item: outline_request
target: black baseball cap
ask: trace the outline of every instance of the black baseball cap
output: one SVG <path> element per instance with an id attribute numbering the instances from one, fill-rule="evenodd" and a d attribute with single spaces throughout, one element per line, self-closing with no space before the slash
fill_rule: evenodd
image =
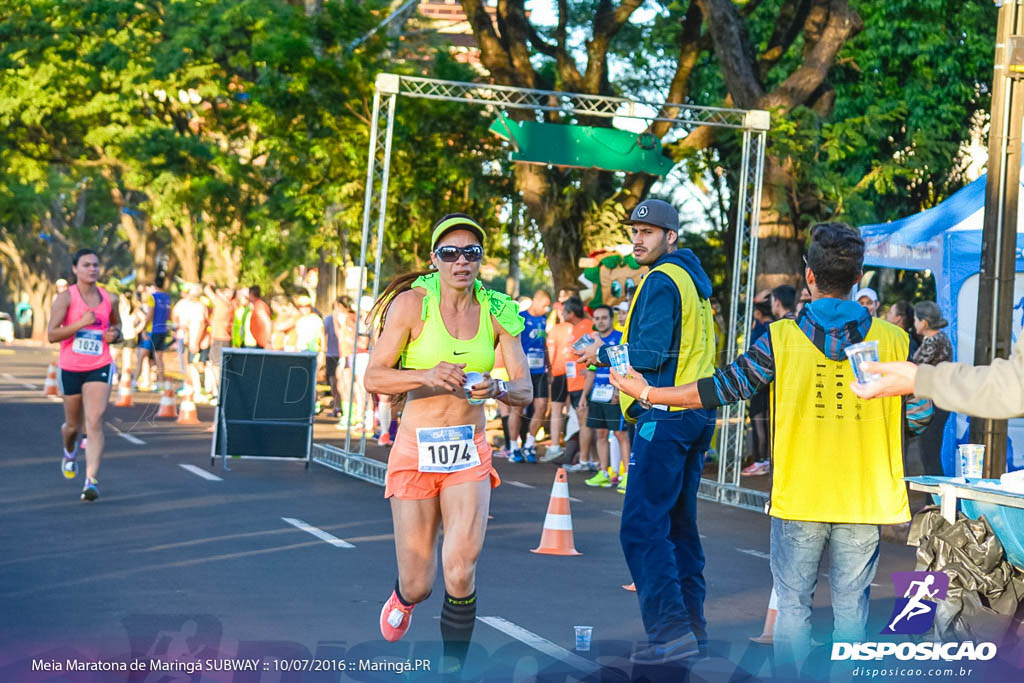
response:
<path id="1" fill-rule="evenodd" d="M 644 223 L 675 232 L 679 231 L 679 219 L 677 210 L 666 202 L 658 199 L 648 199 L 639 203 L 633 210 L 629 218 L 624 220 L 624 224 L 631 225 L 637 223 Z"/>

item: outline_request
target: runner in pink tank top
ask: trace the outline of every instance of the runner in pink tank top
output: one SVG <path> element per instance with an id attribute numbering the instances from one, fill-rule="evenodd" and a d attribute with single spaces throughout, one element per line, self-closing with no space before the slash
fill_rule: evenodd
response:
<path id="1" fill-rule="evenodd" d="M 69 287 L 70 303 L 63 322 L 64 327 L 83 319 L 87 312 L 92 312 L 93 322 L 79 329 L 74 335 L 63 340 L 60 347 L 59 367 L 63 370 L 78 372 L 86 372 L 108 366 L 112 363 L 108 342 L 104 338 L 104 334 L 110 327 L 111 304 L 110 297 L 104 288 L 97 286 L 92 287 L 100 298 L 99 306 L 91 306 L 84 301 L 79 284 Z"/>
<path id="2" fill-rule="evenodd" d="M 81 249 L 72 257 L 72 268 L 77 282 L 55 298 L 47 331 L 50 343 L 61 342 L 58 380 L 64 403 L 65 421 L 61 429 L 64 450 L 60 469 L 65 479 L 74 479 L 77 473 L 77 437 L 82 430 L 89 435 L 86 447 L 86 479 L 80 499 L 93 502 L 98 496 L 97 475 L 104 447 L 103 416 L 108 403 L 113 375 L 116 370 L 111 358 L 109 345 L 122 339 L 121 327 L 116 298 L 97 285 L 100 269 L 97 253 L 90 249 Z"/>

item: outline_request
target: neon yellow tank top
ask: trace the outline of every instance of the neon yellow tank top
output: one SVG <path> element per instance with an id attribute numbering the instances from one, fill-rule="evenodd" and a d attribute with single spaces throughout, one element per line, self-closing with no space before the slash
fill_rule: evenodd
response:
<path id="1" fill-rule="evenodd" d="M 495 356 L 495 337 L 490 315 L 494 314 L 500 324 L 513 335 L 522 331 L 522 320 L 519 316 L 514 302 L 508 296 L 485 289 L 478 280 L 475 284 L 475 294 L 480 307 L 480 314 L 477 332 L 473 338 L 466 340 L 455 339 L 447 330 L 440 312 L 440 283 L 437 273 L 418 278 L 411 287 L 426 289 L 421 315 L 424 325 L 419 335 L 408 342 L 402 356 L 402 367 L 409 369 L 431 369 L 443 360 L 452 363 L 466 363 L 464 371 L 489 372 L 493 369 Z"/>

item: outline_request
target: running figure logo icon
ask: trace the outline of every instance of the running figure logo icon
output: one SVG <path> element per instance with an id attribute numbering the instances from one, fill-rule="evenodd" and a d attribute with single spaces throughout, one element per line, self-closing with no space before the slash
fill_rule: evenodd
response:
<path id="1" fill-rule="evenodd" d="M 923 634 L 932 628 L 935 618 L 936 602 L 946 598 L 949 586 L 949 576 L 943 572 L 895 572 L 891 574 L 897 596 L 903 595 L 896 598 L 894 608 L 888 624 L 881 634 Z"/>

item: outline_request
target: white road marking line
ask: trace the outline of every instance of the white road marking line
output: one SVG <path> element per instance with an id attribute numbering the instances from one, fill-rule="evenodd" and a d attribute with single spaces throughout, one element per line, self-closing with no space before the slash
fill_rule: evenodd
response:
<path id="1" fill-rule="evenodd" d="M 604 510 L 605 513 L 618 517 L 622 517 L 622 512 L 617 510 Z"/>
<path id="2" fill-rule="evenodd" d="M 576 669 L 587 674 L 598 673 L 602 669 L 598 664 L 577 655 L 540 636 L 501 617 L 485 616 L 476 619 L 494 628 L 540 652 L 553 658 L 562 661 Z"/>
<path id="3" fill-rule="evenodd" d="M 33 390 L 37 389 L 37 386 L 33 384 L 29 383 L 22 383 L 22 386 L 28 389 Z"/>
<path id="4" fill-rule="evenodd" d="M 179 463 L 180 467 L 198 476 L 210 481 L 223 481 L 222 478 L 198 467 L 190 464 Z"/>
<path id="5" fill-rule="evenodd" d="M 763 559 L 770 559 L 770 554 L 760 551 L 751 549 L 740 548 L 736 548 L 737 551 L 746 554 Z"/>
<path id="6" fill-rule="evenodd" d="M 308 524 L 301 520 L 292 518 L 282 517 L 283 521 L 311 534 L 336 547 L 347 548 L 355 548 L 355 546 L 324 531 Z"/>
<path id="7" fill-rule="evenodd" d="M 572 502 L 580 503 L 584 502 L 582 501 L 584 500 L 569 496 L 571 497 L 567 498 Z"/>
<path id="8" fill-rule="evenodd" d="M 128 433 L 122 431 L 108 421 L 106 423 L 118 436 L 135 445 L 146 445 L 146 442 Z"/>
<path id="9" fill-rule="evenodd" d="M 518 481 L 510 480 L 506 482 L 510 485 L 522 488 L 532 489 L 536 488 L 535 486 Z"/>

